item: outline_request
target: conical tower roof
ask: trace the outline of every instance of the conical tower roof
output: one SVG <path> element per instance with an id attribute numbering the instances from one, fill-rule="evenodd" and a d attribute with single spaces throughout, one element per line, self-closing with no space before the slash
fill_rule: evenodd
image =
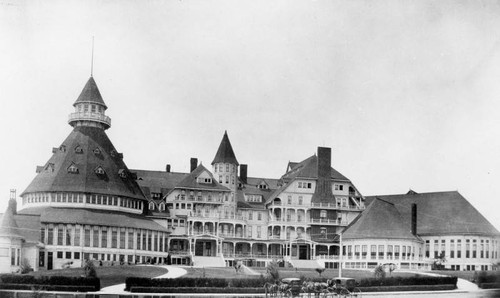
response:
<path id="1" fill-rule="evenodd" d="M 227 131 L 225 131 L 224 135 L 221 142 L 215 157 L 211 164 L 220 163 L 229 163 L 239 165 L 239 164 L 236 158 L 230 142 L 227 133 Z"/>
<path id="2" fill-rule="evenodd" d="M 94 103 L 99 104 L 103 106 L 107 109 L 107 107 L 105 103 L 104 102 L 96 83 L 93 77 L 90 77 L 87 82 L 78 98 L 73 105 L 75 106 L 78 103 L 85 103 L 83 102 Z"/>
<path id="3" fill-rule="evenodd" d="M 15 210 L 13 210 L 13 206 L 15 206 L 15 204 L 9 204 L 7 208 L 5 213 L 3 214 L 2 219 L 0 225 L 0 236 L 18 237 L 22 237 L 19 232 L 18 230 L 18 226 L 14 217 Z"/>
<path id="4" fill-rule="evenodd" d="M 406 225 L 400 213 L 392 203 L 376 198 L 368 207 L 368 208 L 359 215 L 345 230 L 342 236 L 344 240 L 353 239 L 399 239 L 418 240 L 418 238 L 412 234 L 407 224 Z"/>
<path id="5" fill-rule="evenodd" d="M 141 199 L 146 199 L 137 183 L 130 173 L 122 158 L 111 142 L 103 129 L 95 127 L 76 126 L 59 148 L 54 148 L 53 155 L 22 194 L 37 192 L 80 192 L 113 195 Z M 105 174 L 99 173 L 99 168 L 103 170 Z"/>

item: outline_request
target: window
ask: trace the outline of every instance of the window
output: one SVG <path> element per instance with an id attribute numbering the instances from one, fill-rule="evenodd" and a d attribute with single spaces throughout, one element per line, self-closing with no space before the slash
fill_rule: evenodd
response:
<path id="1" fill-rule="evenodd" d="M 298 182 L 298 188 L 302 188 L 302 182 Z"/>
<path id="2" fill-rule="evenodd" d="M 360 245 L 355 245 L 355 258 L 358 259 L 360 258 Z"/>
<path id="3" fill-rule="evenodd" d="M 129 230 L 128 235 L 128 247 L 126 248 L 131 249 L 135 248 L 134 247 L 134 236 L 133 232 L 130 232 Z"/>
<path id="4" fill-rule="evenodd" d="M 394 257 L 397 261 L 399 259 L 400 255 L 400 247 L 401 246 L 398 245 L 394 246 Z"/>
<path id="5" fill-rule="evenodd" d="M 225 183 L 227 183 L 228 185 L 229 181 L 229 175 L 226 175 L 225 178 Z"/>
<path id="6" fill-rule="evenodd" d="M 99 232 L 98 228 L 94 228 L 93 231 L 93 247 L 98 247 L 99 245 Z"/>
<path id="7" fill-rule="evenodd" d="M 229 164 L 226 164 L 226 172 L 229 172 Z"/>
<path id="8" fill-rule="evenodd" d="M 377 248 L 376 245 L 371 245 L 370 251 L 371 253 L 371 259 L 376 259 L 377 252 Z"/>
<path id="9" fill-rule="evenodd" d="M 96 106 L 95 105 L 91 105 L 91 112 L 94 113 L 96 112 Z"/>
<path id="10" fill-rule="evenodd" d="M 343 185 L 341 184 L 334 184 L 334 189 L 338 191 L 342 191 L 343 189 Z"/>
<path id="11" fill-rule="evenodd" d="M 258 212 L 258 220 L 261 221 L 262 219 L 262 213 L 260 212 Z"/>
<path id="12" fill-rule="evenodd" d="M 63 231 L 64 233 L 63 228 L 62 226 L 61 226 L 60 225 L 57 229 L 57 245 L 63 245 L 63 234 L 64 236 Z"/>
<path id="13" fill-rule="evenodd" d="M 461 239 L 458 239 L 457 242 L 457 248 L 456 255 L 457 253 L 457 258 L 461 258 L 462 247 L 461 244 Z"/>
<path id="14" fill-rule="evenodd" d="M 108 232 L 107 228 L 102 228 L 101 235 L 101 247 L 106 248 L 108 247 Z"/>
<path id="15" fill-rule="evenodd" d="M 149 210 L 155 210 L 155 206 L 154 202 L 150 202 L 149 205 L 148 209 L 149 207 Z"/>
<path id="16" fill-rule="evenodd" d="M 367 245 L 362 245 L 362 259 L 366 259 L 367 255 Z"/>
<path id="17" fill-rule="evenodd" d="M 435 259 L 439 257 L 439 251 L 438 242 L 439 242 L 438 240 L 434 240 L 434 257 Z"/>
<path id="18" fill-rule="evenodd" d="M 125 248 L 125 231 L 120 231 L 120 247 L 118 248 L 123 249 Z"/>
<path id="19" fill-rule="evenodd" d="M 219 183 L 223 183 L 223 176 L 221 175 L 219 175 Z"/>
<path id="20" fill-rule="evenodd" d="M 57 251 L 57 257 L 58 259 L 62 259 L 63 257 L 63 252 L 61 251 Z"/>
<path id="21" fill-rule="evenodd" d="M 95 170 L 95 173 L 98 175 L 104 175 L 105 173 L 104 169 L 103 168 L 99 166 L 99 168 L 98 166 Z"/>
<path id="22" fill-rule="evenodd" d="M 292 203 L 292 196 L 290 195 L 288 195 L 287 202 L 288 205 L 291 205 Z"/>
<path id="23" fill-rule="evenodd" d="M 326 219 L 327 215 L 327 211 L 325 210 L 321 210 L 320 213 L 320 218 L 322 219 Z"/>
<path id="24" fill-rule="evenodd" d="M 248 218 L 249 220 L 253 220 L 253 211 L 248 211 Z"/>
<path id="25" fill-rule="evenodd" d="M 261 227 L 259 226 L 257 226 L 257 238 L 261 238 Z"/>
<path id="26" fill-rule="evenodd" d="M 303 198 L 304 197 L 300 196 L 298 198 L 298 205 L 302 205 L 303 203 Z"/>
<path id="27" fill-rule="evenodd" d="M 85 228 L 84 233 L 84 246 L 86 247 L 90 247 L 90 230 L 89 228 Z"/>
<path id="28" fill-rule="evenodd" d="M 455 246 L 454 239 L 451 239 L 450 242 L 450 258 L 454 258 L 455 256 Z"/>
<path id="29" fill-rule="evenodd" d="M 466 239 L 466 253 L 465 257 L 468 258 L 470 258 L 470 239 Z"/>
<path id="30" fill-rule="evenodd" d="M 326 227 L 321 227 L 320 230 L 320 237 L 323 238 L 327 238 L 327 231 Z"/>
<path id="31" fill-rule="evenodd" d="M 392 259 L 393 255 L 393 247 L 392 245 L 388 245 L 387 248 L 387 257 L 388 259 Z"/>
<path id="32" fill-rule="evenodd" d="M 113 248 L 117 248 L 117 241 L 118 235 L 116 230 L 113 230 L 111 236 L 111 247 Z"/>
<path id="33" fill-rule="evenodd" d="M 100 155 L 101 154 L 101 150 L 99 148 L 95 148 L 93 151 L 94 154 L 96 155 Z"/>
<path id="34" fill-rule="evenodd" d="M 475 239 L 473 239 L 472 255 L 472 258 L 476 258 L 477 256 L 477 240 Z"/>
<path id="35" fill-rule="evenodd" d="M 80 228 L 75 228 L 74 242 L 74 246 L 80 246 Z"/>
<path id="36" fill-rule="evenodd" d="M 71 259 L 71 252 L 66 252 L 65 255 L 66 260 L 67 259 Z"/>
<path id="37" fill-rule="evenodd" d="M 77 174 L 79 173 L 79 171 L 75 164 L 71 164 L 67 169 L 68 173 Z"/>
<path id="38" fill-rule="evenodd" d="M 45 236 L 45 227 L 42 226 L 40 230 L 40 239 L 41 243 L 46 243 Z"/>
<path id="39" fill-rule="evenodd" d="M 74 252 L 74 259 L 78 260 L 79 258 L 80 260 L 80 252 Z"/>
<path id="40" fill-rule="evenodd" d="M 384 245 L 379 245 L 378 248 L 379 259 L 383 259 L 384 257 Z"/>
<path id="41" fill-rule="evenodd" d="M 71 227 L 67 227 L 66 230 L 66 246 L 71 246 L 71 242 L 72 236 L 71 238 L 72 231 Z"/>
<path id="42" fill-rule="evenodd" d="M 484 258 L 484 240 L 481 240 L 480 249 L 480 258 Z"/>

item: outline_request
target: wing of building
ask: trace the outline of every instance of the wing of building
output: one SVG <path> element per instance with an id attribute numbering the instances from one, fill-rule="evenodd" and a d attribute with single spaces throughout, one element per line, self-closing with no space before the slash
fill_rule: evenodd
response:
<path id="1" fill-rule="evenodd" d="M 447 267 L 458 270 L 493 269 L 498 259 L 498 231 L 457 192 L 419 194 L 412 192 L 403 195 L 364 197 L 351 180 L 332 167 L 332 152 L 330 148 L 318 147 L 317 153 L 300 161 L 290 161 L 281 177 L 269 178 L 248 175 L 249 164 L 240 164 L 226 130 L 209 166 L 200 165 L 195 157 L 190 159 L 190 171 L 186 173 L 172 171 L 171 165 L 166 165 L 164 172 L 128 168 L 121 153 L 114 146 L 105 131 L 111 127 L 111 120 L 106 114 L 107 107 L 92 76 L 73 105 L 74 109 L 67 120 L 73 129 L 64 141 L 52 149 L 52 156 L 43 165 L 36 168 L 36 175 L 17 201 L 15 194 L 11 196 L 8 210 L 1 216 L 0 237 L 0 267 L 2 272 L 19 271 L 21 262 L 26 261 L 36 270 L 47 270 L 82 266 L 85 260 L 92 260 L 104 266 L 119 263 L 167 263 L 211 267 L 232 266 L 237 260 L 249 266 L 262 267 L 274 259 L 284 266 L 307 268 L 328 267 L 367 268 L 390 263 L 402 268 L 429 269 L 438 253 L 444 252 L 448 259 Z"/>

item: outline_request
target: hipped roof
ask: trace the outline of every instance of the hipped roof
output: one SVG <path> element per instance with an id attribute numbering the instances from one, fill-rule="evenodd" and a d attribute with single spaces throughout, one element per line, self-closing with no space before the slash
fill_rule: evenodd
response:
<path id="1" fill-rule="evenodd" d="M 345 230 L 342 235 L 344 240 L 355 239 L 397 239 L 420 240 L 412 234 L 408 225 L 404 222 L 405 220 L 393 204 L 389 202 L 376 198 L 372 202 Z"/>
<path id="2" fill-rule="evenodd" d="M 90 77 L 83 89 L 81 93 L 73 105 L 75 106 L 76 104 L 81 103 L 94 103 L 99 104 L 103 106 L 107 109 L 107 107 L 104 102 L 99 90 L 93 77 Z"/>
<path id="3" fill-rule="evenodd" d="M 393 203 L 405 219 L 404 224 L 410 225 L 411 211 L 411 204 L 415 203 L 417 206 L 417 234 L 422 236 L 429 235 L 460 235 L 464 234 L 481 235 L 500 235 L 497 229 L 481 214 L 457 191 L 422 193 L 417 193 L 413 191 L 406 194 L 371 196 L 365 198 L 367 203 L 373 201 L 377 197 L 386 201 Z"/>
<path id="4" fill-rule="evenodd" d="M 219 190 L 222 191 L 230 191 L 228 188 L 218 183 L 211 173 L 204 166 L 200 164 L 197 168 L 190 173 L 181 181 L 176 186 L 176 188 L 199 189 Z M 198 176 L 204 172 L 207 172 L 211 179 L 211 183 L 199 183 L 197 180 Z"/>
<path id="5" fill-rule="evenodd" d="M 232 147 L 227 134 L 227 131 L 225 131 L 224 135 L 216 154 L 214 159 L 211 164 L 220 163 L 227 163 L 239 165 L 239 164 L 236 158 Z"/>
<path id="6" fill-rule="evenodd" d="M 77 126 L 73 130 L 63 143 L 64 148 L 56 149 L 42 171 L 38 173 L 22 195 L 26 193 L 39 192 L 78 192 L 93 193 L 120 196 L 141 199 L 146 199 L 133 176 L 129 172 L 127 167 L 123 161 L 122 155 L 118 153 L 103 129 L 95 127 Z M 72 164 L 78 169 L 78 173 L 72 173 L 67 170 Z M 105 175 L 97 175 L 95 170 L 99 167 L 105 170 Z M 121 177 L 119 172 L 125 172 L 127 177 Z M 95 153 L 94 149 L 99 149 L 100 153 Z M 77 151 L 77 147 L 82 149 Z"/>

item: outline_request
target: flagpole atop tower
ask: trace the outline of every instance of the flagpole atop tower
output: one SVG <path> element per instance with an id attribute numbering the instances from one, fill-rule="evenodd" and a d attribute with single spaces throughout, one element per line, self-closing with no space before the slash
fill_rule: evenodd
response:
<path id="1" fill-rule="evenodd" d="M 94 52 L 94 36 L 92 36 L 92 48 L 91 63 L 91 77 L 93 77 L 93 68 Z"/>

